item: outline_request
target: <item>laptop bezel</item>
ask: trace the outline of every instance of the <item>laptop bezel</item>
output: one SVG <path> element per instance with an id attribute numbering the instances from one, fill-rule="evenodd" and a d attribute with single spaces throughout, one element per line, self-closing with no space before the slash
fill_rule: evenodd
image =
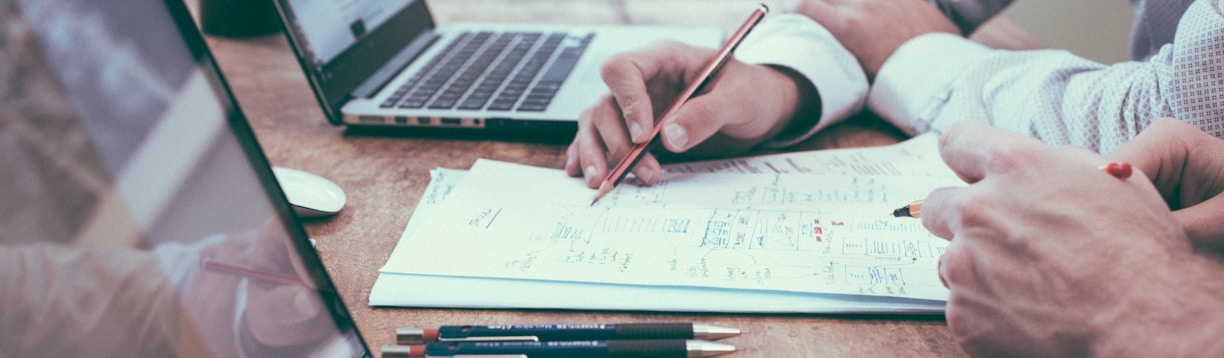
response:
<path id="1" fill-rule="evenodd" d="M 257 176 L 268 199 L 273 205 L 279 220 L 283 223 L 285 231 L 290 237 L 295 253 L 301 260 L 311 279 L 317 286 L 317 290 L 341 333 L 351 332 L 358 340 L 365 358 L 373 355 L 329 275 L 301 223 L 292 210 L 284 193 L 277 181 L 271 167 L 231 89 L 221 72 L 190 11 L 184 2 L 175 0 L 163 0 L 185 44 L 200 70 L 210 83 L 216 98 L 225 108 L 227 126 L 242 150 L 253 173 Z"/>
<path id="2" fill-rule="evenodd" d="M 314 94 L 329 122 L 337 126 L 343 125 L 342 106 L 356 96 L 371 96 L 409 64 L 431 43 L 434 37 L 430 35 L 436 24 L 424 0 L 414 0 L 378 27 L 369 30 L 368 35 L 364 36 L 332 60 L 322 64 L 311 63 L 313 56 L 304 36 L 296 28 L 297 18 L 287 0 L 276 0 L 274 3 L 286 37 L 313 90 Z"/>

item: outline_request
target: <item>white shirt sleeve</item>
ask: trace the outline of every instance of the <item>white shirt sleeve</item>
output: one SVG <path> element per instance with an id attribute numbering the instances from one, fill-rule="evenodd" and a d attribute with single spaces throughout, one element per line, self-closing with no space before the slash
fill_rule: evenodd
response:
<path id="1" fill-rule="evenodd" d="M 773 140 L 763 145 L 777 147 L 792 145 L 802 141 L 818 131 L 842 120 L 863 109 L 868 87 L 866 77 L 856 59 L 825 28 L 809 18 L 798 14 L 779 14 L 769 17 L 757 26 L 737 49 L 735 55 L 738 60 L 747 63 L 785 67 L 795 71 L 807 79 L 810 85 L 815 87 L 822 103 L 820 119 L 815 126 L 802 133 L 783 133 Z"/>
<path id="2" fill-rule="evenodd" d="M 869 94 L 867 107 L 909 134 L 938 131 L 960 120 L 978 120 L 1038 138 L 1050 144 L 1074 144 L 1104 153 L 1111 152 L 1154 121 L 1164 117 L 1175 117 L 1186 121 L 1218 137 L 1224 136 L 1224 94 L 1224 18 L 1220 11 L 1222 0 L 1200 0 L 1190 7 L 1182 18 L 1173 44 L 1164 47 L 1146 62 L 1128 62 L 1107 66 L 1058 50 L 1012 51 L 990 49 L 958 36 L 946 34 L 929 34 L 918 37 L 901 46 L 883 65 Z"/>

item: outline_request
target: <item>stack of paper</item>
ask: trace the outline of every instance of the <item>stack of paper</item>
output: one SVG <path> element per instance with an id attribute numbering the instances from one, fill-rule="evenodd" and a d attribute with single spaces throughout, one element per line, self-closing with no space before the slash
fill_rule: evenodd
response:
<path id="1" fill-rule="evenodd" d="M 561 171 L 480 159 L 469 171 L 439 168 L 397 246 L 374 285 L 369 302 L 372 306 L 629 310 L 709 312 L 912 313 L 942 312 L 947 294 L 934 271 L 946 242 L 929 234 L 916 219 L 891 217 L 892 210 L 924 196 L 934 188 L 964 184 L 939 160 L 935 137 L 927 134 L 893 146 L 793 153 L 666 166 L 661 182 L 648 188 L 625 183 L 592 207 L 593 190 Z"/>

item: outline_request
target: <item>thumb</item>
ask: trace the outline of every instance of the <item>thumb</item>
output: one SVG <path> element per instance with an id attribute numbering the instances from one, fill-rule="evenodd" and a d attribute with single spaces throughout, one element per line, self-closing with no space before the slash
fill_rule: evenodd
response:
<path id="1" fill-rule="evenodd" d="M 673 114 L 662 119 L 661 136 L 663 144 L 669 151 L 678 153 L 683 152 L 708 139 L 721 129 L 724 123 L 721 117 L 729 114 L 717 108 L 724 107 L 721 103 L 729 103 L 711 98 L 713 93 L 690 99 Z"/>

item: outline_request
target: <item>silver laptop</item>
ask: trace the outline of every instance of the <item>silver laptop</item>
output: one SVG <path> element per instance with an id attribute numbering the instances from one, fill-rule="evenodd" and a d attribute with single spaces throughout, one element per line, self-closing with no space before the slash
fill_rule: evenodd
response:
<path id="1" fill-rule="evenodd" d="M 184 356 L 233 357 L 366 357 L 371 356 L 304 231 L 292 213 L 252 133 L 216 67 L 182 0 L 0 0 L 0 167 L 0 304 L 0 357 L 161 357 Z"/>
<path id="2" fill-rule="evenodd" d="M 719 47 L 724 34 L 715 28 L 636 26 L 583 26 L 536 24 L 490 24 L 472 23 L 437 26 L 424 0 L 279 0 L 275 1 L 290 41 L 326 115 L 333 124 L 355 128 L 370 127 L 452 132 L 551 133 L 569 140 L 575 130 L 579 113 L 608 91 L 599 76 L 599 67 L 609 54 L 648 45 L 664 38 L 707 47 Z"/>

